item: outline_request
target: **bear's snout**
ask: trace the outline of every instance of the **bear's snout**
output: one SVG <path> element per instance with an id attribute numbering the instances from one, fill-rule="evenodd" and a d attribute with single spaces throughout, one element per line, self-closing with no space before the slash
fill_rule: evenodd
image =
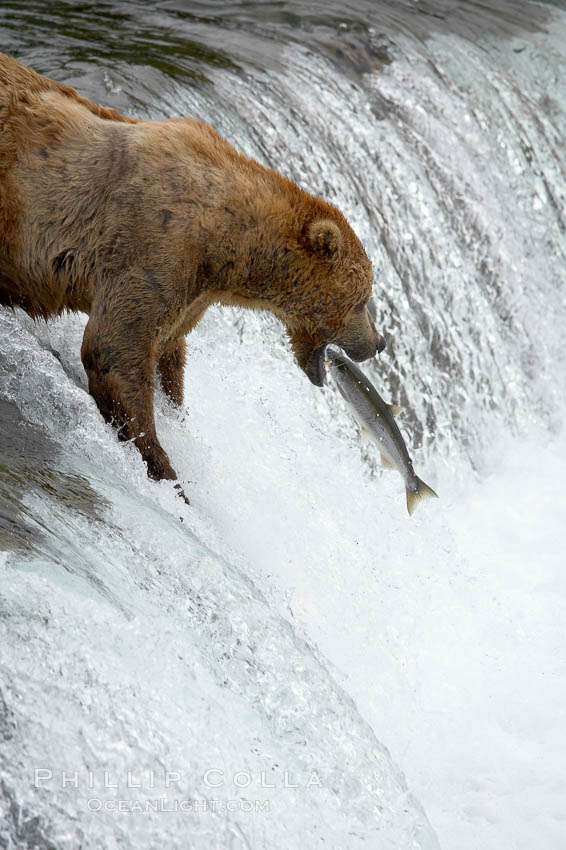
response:
<path id="1" fill-rule="evenodd" d="M 385 338 L 376 332 L 376 336 L 372 341 L 360 340 L 353 343 L 349 342 L 339 343 L 347 355 L 355 362 L 361 362 L 370 359 L 385 349 Z"/>
<path id="2" fill-rule="evenodd" d="M 360 362 L 369 359 L 382 352 L 385 348 L 386 342 L 384 336 L 378 332 L 368 312 L 367 312 L 354 322 L 351 321 L 345 333 L 334 340 L 353 361 Z"/>

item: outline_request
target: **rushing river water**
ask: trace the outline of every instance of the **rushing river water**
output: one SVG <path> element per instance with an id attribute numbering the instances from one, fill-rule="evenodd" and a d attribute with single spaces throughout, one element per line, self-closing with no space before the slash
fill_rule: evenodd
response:
<path id="1" fill-rule="evenodd" d="M 191 497 L 191 509 L 179 504 L 170 484 L 148 482 L 140 456 L 103 423 L 88 392 L 79 354 L 85 316 L 36 325 L 20 312 L 0 311 L 0 787 L 0 848 L 89 848 L 408 848 L 558 850 L 566 843 L 566 788 L 558 754 L 564 743 L 564 558 L 556 541 L 563 527 L 565 328 L 566 10 L 563 5 L 504 0 L 495 5 L 447 0 L 324 2 L 20 2 L 0 4 L 0 49 L 103 104 L 149 119 L 192 114 L 206 119 L 241 150 L 340 206 L 374 261 L 377 325 L 389 338 L 385 354 L 365 369 L 383 393 L 404 405 L 402 424 L 419 472 L 442 496 L 408 522 L 399 478 L 380 471 L 374 450 L 363 446 L 337 392 L 310 387 L 294 363 L 281 326 L 270 316 L 213 308 L 189 339 L 185 412 L 176 414 L 157 394 L 157 430 Z"/>

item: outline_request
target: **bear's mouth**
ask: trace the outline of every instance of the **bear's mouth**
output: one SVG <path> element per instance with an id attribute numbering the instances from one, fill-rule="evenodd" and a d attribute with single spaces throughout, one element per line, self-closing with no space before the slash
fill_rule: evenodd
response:
<path id="1" fill-rule="evenodd" d="M 309 379 L 315 386 L 323 387 L 326 375 L 325 358 L 326 344 L 314 349 L 307 363 L 304 368 L 305 373 Z"/>

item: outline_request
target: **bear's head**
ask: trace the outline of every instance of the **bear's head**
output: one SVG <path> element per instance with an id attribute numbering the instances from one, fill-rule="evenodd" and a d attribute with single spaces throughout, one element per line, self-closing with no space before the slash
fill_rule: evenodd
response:
<path id="1" fill-rule="evenodd" d="M 378 333 L 368 309 L 372 291 L 373 272 L 371 264 L 360 242 L 342 216 L 338 213 L 332 218 L 318 218 L 306 222 L 299 237 L 299 249 L 290 278 L 293 284 L 281 306 L 284 310 L 284 320 L 298 364 L 314 385 L 322 386 L 325 378 L 325 348 L 330 343 L 340 346 L 351 359 L 359 362 L 370 358 L 385 348 L 384 337 Z"/>

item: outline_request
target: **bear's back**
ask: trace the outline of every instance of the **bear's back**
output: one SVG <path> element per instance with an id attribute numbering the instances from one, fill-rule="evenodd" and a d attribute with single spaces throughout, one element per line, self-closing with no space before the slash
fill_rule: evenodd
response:
<path id="1" fill-rule="evenodd" d="M 41 75 L 6 54 L 0 53 L 0 121 L 2 125 L 23 108 L 32 106 L 41 93 L 49 91 L 55 92 L 62 97 L 80 104 L 97 116 L 109 120 L 136 124 L 138 119 L 126 116 L 112 108 L 101 106 L 82 96 L 73 88 L 63 83 Z"/>

